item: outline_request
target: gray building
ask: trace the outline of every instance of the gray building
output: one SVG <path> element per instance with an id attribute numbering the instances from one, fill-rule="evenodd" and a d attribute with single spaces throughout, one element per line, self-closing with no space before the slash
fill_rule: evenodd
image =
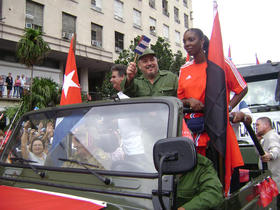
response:
<path id="1" fill-rule="evenodd" d="M 164 37 L 170 44 L 173 52 L 180 50 L 184 53 L 182 38 L 184 32 L 187 28 L 192 27 L 192 0 L 174 0 L 170 1 L 164 0 L 31 0 L 0 0 L 0 75 L 7 75 L 10 71 L 15 79 L 16 75 L 25 74 L 29 79 L 32 72 L 24 66 L 18 63 L 15 54 L 16 45 L 23 34 L 25 28 L 33 28 L 42 30 L 44 40 L 49 44 L 51 51 L 41 66 L 34 66 L 34 76 L 45 77 L 51 78 L 56 82 L 62 85 L 65 66 L 71 38 L 74 32 L 77 34 L 76 54 L 76 60 L 79 78 L 82 91 L 87 92 L 92 92 L 97 84 L 101 84 L 104 76 L 104 72 L 109 70 L 112 64 L 122 50 L 128 48 L 130 41 L 139 35 L 145 35 L 151 38 L 151 44 L 155 43 L 158 36 Z"/>

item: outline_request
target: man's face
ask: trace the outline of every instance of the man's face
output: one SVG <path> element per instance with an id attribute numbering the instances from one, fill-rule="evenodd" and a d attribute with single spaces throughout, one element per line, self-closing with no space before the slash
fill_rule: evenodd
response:
<path id="1" fill-rule="evenodd" d="M 138 66 L 144 75 L 145 78 L 150 79 L 154 79 L 156 76 L 158 72 L 158 67 L 157 58 L 153 55 L 144 55 L 138 62 Z"/>
<path id="2" fill-rule="evenodd" d="M 265 123 L 260 120 L 257 120 L 256 123 L 256 132 L 258 136 L 261 136 L 265 134 L 266 128 L 267 128 Z"/>
<path id="3" fill-rule="evenodd" d="M 119 75 L 118 71 L 112 71 L 112 75 L 110 81 L 112 83 L 114 90 L 115 88 L 118 92 L 119 91 L 121 90 L 121 86 L 120 85 L 123 79 L 124 79 L 124 74 L 123 76 L 119 76 Z"/>

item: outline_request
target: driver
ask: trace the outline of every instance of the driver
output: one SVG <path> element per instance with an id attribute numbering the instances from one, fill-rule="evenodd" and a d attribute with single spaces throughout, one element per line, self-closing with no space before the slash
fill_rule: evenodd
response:
<path id="1" fill-rule="evenodd" d="M 109 159 L 104 151 L 103 153 L 102 150 L 98 150 L 97 147 L 94 152 L 92 150 L 91 152 L 86 148 L 84 144 L 79 141 L 77 137 L 73 135 L 72 138 L 72 148 L 74 149 L 71 157 L 69 158 L 75 160 L 82 163 L 87 163 L 92 165 L 94 165 L 89 167 L 91 167 L 100 169 L 104 170 L 105 169 L 104 164 L 101 163 L 100 159 L 104 159 L 101 161 L 105 161 L 104 160 L 108 163 Z M 79 168 L 83 168 L 80 164 L 73 162 L 65 162 L 62 167 Z"/>

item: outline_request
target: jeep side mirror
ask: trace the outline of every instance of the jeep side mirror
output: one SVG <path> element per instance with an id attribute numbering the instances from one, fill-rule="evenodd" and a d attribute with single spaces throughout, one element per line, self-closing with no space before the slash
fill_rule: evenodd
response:
<path id="1" fill-rule="evenodd" d="M 153 153 L 154 165 L 158 172 L 158 189 L 157 193 L 161 209 L 166 210 L 165 205 L 163 199 L 164 192 L 162 190 L 162 175 L 167 174 L 176 174 L 185 173 L 191 170 L 196 166 L 197 160 L 197 156 L 195 148 L 193 141 L 185 137 L 176 137 L 174 138 L 170 138 L 162 139 L 156 142 L 153 148 Z"/>
<path id="2" fill-rule="evenodd" d="M 154 164 L 157 171 L 161 171 L 162 174 L 175 174 L 184 173 L 193 169 L 197 162 L 197 155 L 193 141 L 185 137 L 176 137 L 174 138 L 170 138 L 162 139 L 156 142 L 153 149 L 153 154 Z"/>

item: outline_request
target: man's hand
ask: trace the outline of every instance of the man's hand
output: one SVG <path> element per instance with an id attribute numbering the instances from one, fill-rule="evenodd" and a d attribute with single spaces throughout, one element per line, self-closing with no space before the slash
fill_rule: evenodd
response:
<path id="1" fill-rule="evenodd" d="M 262 156 L 261 157 L 262 162 L 270 162 L 268 161 L 272 160 L 272 155 L 270 153 L 264 152 L 266 153 Z"/>
<path id="2" fill-rule="evenodd" d="M 252 122 L 252 118 L 250 116 L 245 114 L 246 113 L 240 112 L 231 112 L 230 114 L 232 117 L 232 122 L 235 123 L 243 122 L 247 125 L 250 125 Z"/>
<path id="3" fill-rule="evenodd" d="M 137 72 L 137 70 L 136 63 L 132 62 L 130 62 L 128 66 L 126 71 L 127 77 L 127 82 L 130 83 L 134 78 Z"/>

